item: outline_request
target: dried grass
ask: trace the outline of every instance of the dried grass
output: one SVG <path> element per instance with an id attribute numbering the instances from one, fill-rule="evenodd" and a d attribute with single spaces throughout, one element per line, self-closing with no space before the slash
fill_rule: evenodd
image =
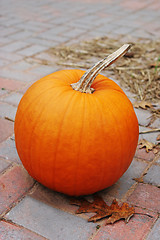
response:
<path id="1" fill-rule="evenodd" d="M 105 70 L 103 74 L 113 79 L 119 80 L 122 87 L 126 88 L 130 91 L 136 95 L 137 100 L 145 100 L 155 102 L 159 102 L 160 98 L 160 41 L 150 41 L 140 42 L 133 43 L 131 41 L 132 47 L 130 52 L 125 55 L 124 58 L 118 61 L 110 67 Z M 65 45 L 58 47 L 49 49 L 47 53 L 57 56 L 58 60 L 57 64 L 73 68 L 79 68 L 88 69 L 96 62 L 110 54 L 119 48 L 123 44 L 115 40 L 104 37 L 103 38 L 95 39 L 88 41 L 80 42 L 79 44 L 75 44 L 71 46 L 65 46 Z"/>

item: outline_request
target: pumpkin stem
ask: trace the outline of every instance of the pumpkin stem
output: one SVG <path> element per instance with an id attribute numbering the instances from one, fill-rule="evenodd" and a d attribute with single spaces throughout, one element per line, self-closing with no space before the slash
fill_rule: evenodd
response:
<path id="1" fill-rule="evenodd" d="M 76 83 L 71 84 L 72 88 L 75 90 L 79 91 L 83 93 L 90 93 L 90 94 L 94 92 L 95 90 L 92 88 L 91 87 L 92 84 L 97 75 L 105 68 L 109 66 L 115 62 L 116 60 L 122 56 L 130 49 L 131 45 L 129 44 L 124 44 L 123 46 L 116 51 L 110 55 L 101 60 L 95 64 L 88 70 L 87 70 L 78 82 Z"/>

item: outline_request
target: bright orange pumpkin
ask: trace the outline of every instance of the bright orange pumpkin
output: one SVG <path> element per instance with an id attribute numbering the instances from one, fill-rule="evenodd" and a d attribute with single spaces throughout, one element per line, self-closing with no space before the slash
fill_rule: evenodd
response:
<path id="1" fill-rule="evenodd" d="M 77 91 L 73 89 L 74 83 L 78 82 L 85 72 L 81 70 L 62 70 L 51 74 L 34 83 L 27 91 L 22 98 L 19 104 L 15 120 L 15 138 L 17 150 L 20 158 L 24 166 L 32 177 L 44 185 L 56 191 L 75 196 L 89 194 L 93 193 L 108 187 L 115 183 L 123 174 L 129 166 L 135 153 L 138 139 L 138 122 L 132 104 L 119 86 L 111 80 L 102 75 L 98 75 L 92 84 L 93 91 L 89 93 Z"/>

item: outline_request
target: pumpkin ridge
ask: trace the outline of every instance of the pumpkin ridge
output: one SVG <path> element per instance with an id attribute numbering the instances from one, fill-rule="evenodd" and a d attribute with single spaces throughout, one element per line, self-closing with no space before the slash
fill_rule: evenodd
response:
<path id="1" fill-rule="evenodd" d="M 39 117 L 35 119 L 35 122 L 32 129 L 32 131 L 33 133 L 37 125 L 37 119 L 39 119 L 43 113 L 44 109 L 42 105 L 41 106 L 41 110 L 38 116 Z M 32 141 L 33 135 L 30 136 L 29 145 L 29 150 L 30 148 L 29 155 L 29 159 L 31 159 L 32 155 L 32 150 L 33 152 L 32 148 L 32 144 L 33 140 Z M 29 170 L 30 168 L 33 173 L 33 166 L 31 165 L 32 161 L 30 161 L 30 165 Z M 38 169 L 39 168 L 40 169 L 40 162 L 37 162 L 37 165 L 39 165 Z M 41 173 L 43 172 L 39 171 L 39 175 L 41 179 Z M 52 95 L 48 101 L 50 101 L 53 97 Z M 39 100 L 38 98 L 37 100 Z"/>
<path id="2" fill-rule="evenodd" d="M 124 124 L 125 124 L 125 128 L 127 129 L 125 132 L 126 135 L 127 133 L 128 142 L 127 140 L 127 144 L 130 140 L 132 135 L 130 137 L 130 132 L 128 128 L 129 126 L 129 124 L 127 124 L 127 120 L 128 118 L 124 118 L 123 116 L 123 120 L 125 119 L 125 121 L 123 121 L 123 125 Z M 130 103 L 132 107 L 133 109 L 133 107 L 130 101 L 127 97 L 125 93 L 124 95 L 120 95 L 124 98 L 125 102 L 127 101 L 128 105 L 128 109 L 129 107 Z M 120 106 L 117 102 L 114 102 L 114 106 L 116 107 L 119 112 L 121 112 L 123 112 L 120 114 L 123 114 L 124 110 L 122 111 L 121 111 L 121 107 Z M 121 137 L 121 142 L 120 140 L 121 146 L 121 153 L 123 152 L 122 149 L 125 148 L 126 148 L 125 143 L 122 141 L 123 137 Z M 118 123 L 115 125 L 118 125 L 119 124 L 117 116 L 116 116 L 112 113 L 113 118 L 114 118 L 116 123 Z M 124 161 L 120 163 L 122 164 L 121 165 L 125 166 L 124 165 L 123 163 L 125 162 L 125 157 L 122 158 L 122 156 L 120 156 L 121 161 Z M 123 170 L 122 174 L 129 168 L 127 166 L 127 169 L 126 168 L 124 169 Z M 121 135 L 118 127 L 118 136 L 122 136 Z M 129 151 L 129 149 L 127 149 L 127 154 Z M 112 108 L 109 110 L 112 112 Z M 133 113 L 132 116 L 133 118 Z M 130 164 L 127 165 L 129 166 Z M 126 107 L 126 104 L 125 105 Z M 123 133 L 124 135 L 124 132 Z"/>
<path id="3" fill-rule="evenodd" d="M 69 100 L 68 101 L 68 107 L 66 107 L 65 111 L 64 111 L 60 126 L 57 138 L 56 147 L 55 145 L 56 150 L 54 158 L 53 167 L 54 170 L 53 175 L 53 180 L 52 182 L 55 187 L 56 190 L 55 178 L 56 176 L 55 172 L 56 170 L 56 160 L 58 151 L 58 147 L 60 140 L 60 136 L 63 123 L 63 122 L 65 118 L 66 113 L 69 111 L 69 104 L 71 108 L 71 101 L 73 101 L 74 97 L 78 95 L 74 93 L 76 92 L 73 92 L 72 90 L 72 94 Z"/>
<path id="4" fill-rule="evenodd" d="M 115 119 L 117 123 L 117 118 L 116 118 L 114 113 L 113 115 L 112 107 L 109 106 L 111 105 L 107 105 L 108 109 L 109 109 L 108 112 L 110 112 L 115 122 Z M 98 189 L 103 189 L 104 184 L 105 174 L 106 174 L 105 171 L 104 171 L 103 172 L 103 176 L 101 182 L 101 187 Z M 96 98 L 99 102 L 100 104 L 98 105 L 102 106 L 103 104 L 102 99 L 100 99 L 97 95 Z M 118 136 L 116 135 L 120 136 L 118 135 L 119 133 L 119 129 L 114 127 L 115 135 Z M 121 145 L 120 152 L 121 152 L 120 155 L 122 155 L 122 147 Z M 103 129 L 105 125 L 106 124 L 103 124 Z M 103 170 L 105 170 L 104 166 L 103 169 Z M 115 130 L 116 128 L 116 132 Z M 103 110 L 102 111 L 103 113 Z M 120 157 L 121 159 L 121 156 Z M 105 166 L 105 163 L 104 164 Z"/>
<path id="5" fill-rule="evenodd" d="M 79 148 L 77 152 L 77 158 L 75 172 L 75 178 L 73 192 L 74 195 L 77 195 L 77 180 L 79 167 L 80 159 L 80 153 L 82 141 L 83 134 L 82 134 L 84 127 L 84 119 L 85 113 L 84 115 L 85 109 L 85 99 L 86 99 L 84 95 L 82 96 L 83 98 L 84 103 L 83 105 L 83 109 L 82 114 L 83 112 L 83 117 L 81 118 L 82 120 L 80 135 L 79 140 L 80 138 L 79 143 Z"/>
<path id="6" fill-rule="evenodd" d="M 29 103 L 25 109 L 23 109 L 23 113 L 21 117 L 21 118 L 18 119 L 18 123 L 17 121 L 17 117 L 15 121 L 16 125 L 17 127 L 18 125 L 18 129 L 20 129 L 22 124 L 24 124 L 23 120 L 24 122 L 24 120 L 23 116 L 27 113 L 25 112 L 28 112 L 28 108 L 29 110 L 32 106 L 33 103 L 33 106 L 39 104 L 39 97 L 40 95 L 40 98 L 44 95 L 50 90 L 51 93 L 54 90 L 50 88 L 49 88 L 47 89 L 43 92 L 37 97 L 37 96 L 33 99 L 35 100 L 30 102 L 32 103 Z M 31 170 L 29 171 L 32 172 L 33 172 L 32 161 L 27 161 L 27 163 L 30 162 L 30 166 L 26 168 Z M 30 151 L 32 151 L 32 146 L 31 148 L 32 144 L 31 144 L 32 142 L 31 137 L 29 137 L 30 139 L 28 145 L 29 147 L 27 148 L 31 150 Z M 39 119 L 42 114 L 44 109 L 41 105 L 41 111 L 38 116 Z M 36 126 L 37 118 L 35 119 L 35 123 L 32 129 L 32 133 L 33 132 Z M 31 159 L 31 154 L 29 151 L 29 156 L 28 158 Z M 53 95 L 51 96 L 49 102 L 53 97 Z M 62 94 L 61 92 L 59 95 Z M 28 98 L 27 99 L 28 101 Z M 15 142 L 16 144 L 16 141 Z"/>
<path id="7" fill-rule="evenodd" d="M 99 178 L 99 188 L 97 189 L 102 189 L 104 184 L 105 173 L 105 169 L 104 165 L 105 167 L 105 162 L 103 162 L 103 168 L 102 166 L 103 172 L 104 173 L 100 175 L 103 175 L 101 177 L 101 181 Z M 96 104 L 98 111 L 99 109 L 98 113 L 100 110 L 100 116 L 103 111 L 102 106 L 102 104 L 99 98 L 96 96 L 95 99 L 98 103 L 99 104 Z M 103 118 L 101 116 L 101 120 L 103 120 L 103 125 L 101 126 L 102 128 L 102 132 L 104 132 L 103 128 L 104 130 L 104 124 L 105 126 Z"/>

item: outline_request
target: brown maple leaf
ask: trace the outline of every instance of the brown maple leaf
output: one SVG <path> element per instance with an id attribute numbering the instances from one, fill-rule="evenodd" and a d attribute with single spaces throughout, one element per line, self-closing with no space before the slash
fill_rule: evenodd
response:
<path id="1" fill-rule="evenodd" d="M 156 145 L 150 142 L 145 139 L 141 139 L 138 143 L 140 150 L 142 148 L 146 148 L 146 152 L 148 153 L 149 151 L 153 150 L 153 149 Z"/>
<path id="2" fill-rule="evenodd" d="M 79 206 L 78 210 L 76 212 L 77 214 L 84 213 L 95 213 L 97 214 L 93 216 L 88 219 L 88 222 L 95 222 L 106 217 L 109 217 L 106 222 L 106 224 L 112 224 L 117 221 L 121 219 L 125 219 L 125 222 L 128 222 L 130 218 L 134 215 L 135 211 L 134 207 L 129 207 L 128 203 L 123 203 L 122 206 L 119 206 L 117 201 L 114 199 L 111 205 L 112 206 L 108 206 L 102 198 L 103 197 L 97 196 L 99 195 L 94 195 L 94 201 L 92 202 L 87 201 L 85 198 L 73 199 L 72 199 L 70 203 L 73 205 Z"/>

